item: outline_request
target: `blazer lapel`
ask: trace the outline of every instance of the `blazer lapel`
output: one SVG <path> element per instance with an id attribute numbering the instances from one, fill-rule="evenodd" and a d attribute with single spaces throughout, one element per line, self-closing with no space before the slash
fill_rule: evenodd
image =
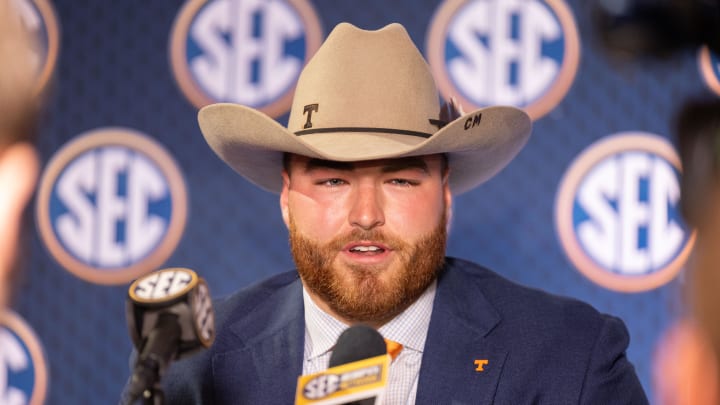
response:
<path id="1" fill-rule="evenodd" d="M 302 301 L 301 285 L 299 280 L 278 290 L 245 317 L 235 322 L 229 327 L 234 341 L 225 342 L 226 351 L 217 351 L 212 360 L 216 401 L 222 404 L 283 404 L 294 403 L 297 380 L 302 373 L 302 362 L 304 347 L 304 315 Z"/>
<path id="2" fill-rule="evenodd" d="M 417 403 L 492 404 L 504 363 L 508 353 L 504 342 L 494 339 L 491 332 L 501 319 L 499 314 L 484 296 L 480 287 L 474 277 L 469 277 L 463 269 L 454 267 L 451 262 L 438 281 L 438 289 L 436 295 L 422 362 L 416 399 Z"/>

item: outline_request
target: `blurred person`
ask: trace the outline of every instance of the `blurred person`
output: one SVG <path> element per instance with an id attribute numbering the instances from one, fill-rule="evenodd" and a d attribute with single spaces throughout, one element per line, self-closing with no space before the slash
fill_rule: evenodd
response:
<path id="1" fill-rule="evenodd" d="M 39 170 L 39 159 L 32 141 L 38 104 L 33 56 L 34 43 L 32 37 L 25 29 L 19 16 L 10 0 L 0 0 L 0 310 L 7 305 L 11 294 L 10 282 L 19 259 L 20 246 L 19 242 L 23 223 L 23 214 L 34 190 Z"/>
<path id="2" fill-rule="evenodd" d="M 690 317 L 674 323 L 664 335 L 656 349 L 654 358 L 653 381 L 657 405 L 715 405 L 720 404 L 719 389 L 720 385 L 717 362 L 711 342 L 704 328 Z"/>
<path id="3" fill-rule="evenodd" d="M 720 285 L 720 273 L 717 268 L 720 264 L 720 234 L 720 99 L 706 99 L 689 100 L 679 112 L 676 125 L 679 151 L 684 171 L 681 186 L 681 204 L 683 217 L 698 232 L 690 267 L 690 290 L 688 295 L 694 315 L 712 340 L 712 345 L 716 350 L 720 349 L 720 295 L 716 292 Z"/>
<path id="4" fill-rule="evenodd" d="M 720 100 L 697 99 L 686 102 L 677 115 L 675 133 L 683 169 L 681 184 L 681 210 L 685 221 L 696 230 L 696 241 L 686 269 L 687 283 L 684 291 L 688 313 L 670 328 L 658 347 L 654 377 L 659 405 L 720 405 L 720 295 L 717 291 L 720 287 L 720 192 Z"/>

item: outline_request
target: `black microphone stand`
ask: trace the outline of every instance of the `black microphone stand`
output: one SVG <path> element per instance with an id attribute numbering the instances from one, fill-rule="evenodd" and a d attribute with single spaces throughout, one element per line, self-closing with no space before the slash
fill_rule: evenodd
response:
<path id="1" fill-rule="evenodd" d="M 170 312 L 163 312 L 159 316 L 155 327 L 148 336 L 138 357 L 133 374 L 130 381 L 129 392 L 130 404 L 142 397 L 142 405 L 163 405 L 164 396 L 161 384 L 161 377 L 165 370 L 177 353 L 181 335 L 181 328 L 178 321 L 178 315 Z"/>
<path id="2" fill-rule="evenodd" d="M 153 387 L 146 389 L 143 393 L 143 405 L 163 405 L 164 400 L 164 396 L 162 388 L 159 381 L 153 385 Z"/>

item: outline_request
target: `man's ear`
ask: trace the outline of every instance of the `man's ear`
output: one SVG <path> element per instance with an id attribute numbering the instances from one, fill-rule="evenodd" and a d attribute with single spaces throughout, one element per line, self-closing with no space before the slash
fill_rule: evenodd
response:
<path id="1" fill-rule="evenodd" d="M 452 202 L 453 204 L 452 192 L 449 185 L 449 170 L 451 169 L 447 168 L 444 175 L 443 182 L 443 196 L 445 204 L 445 214 L 448 232 L 452 222 Z"/>
<path id="2" fill-rule="evenodd" d="M 289 229 L 289 221 L 288 198 L 290 184 L 290 180 L 288 172 L 283 168 L 282 173 L 283 184 L 282 189 L 280 196 L 280 205 L 282 217 L 285 224 Z"/>

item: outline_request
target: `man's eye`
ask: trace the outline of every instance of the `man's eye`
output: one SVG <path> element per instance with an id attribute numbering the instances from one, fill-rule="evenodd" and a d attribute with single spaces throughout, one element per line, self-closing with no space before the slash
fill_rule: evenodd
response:
<path id="1" fill-rule="evenodd" d="M 417 185 L 420 183 L 419 182 L 406 179 L 394 179 L 390 180 L 391 184 L 395 185 L 408 187 Z"/>
<path id="2" fill-rule="evenodd" d="M 336 187 L 345 184 L 345 181 L 341 179 L 335 178 L 331 178 L 333 179 L 328 179 L 322 180 L 317 182 L 318 185 L 323 185 L 331 187 Z"/>

